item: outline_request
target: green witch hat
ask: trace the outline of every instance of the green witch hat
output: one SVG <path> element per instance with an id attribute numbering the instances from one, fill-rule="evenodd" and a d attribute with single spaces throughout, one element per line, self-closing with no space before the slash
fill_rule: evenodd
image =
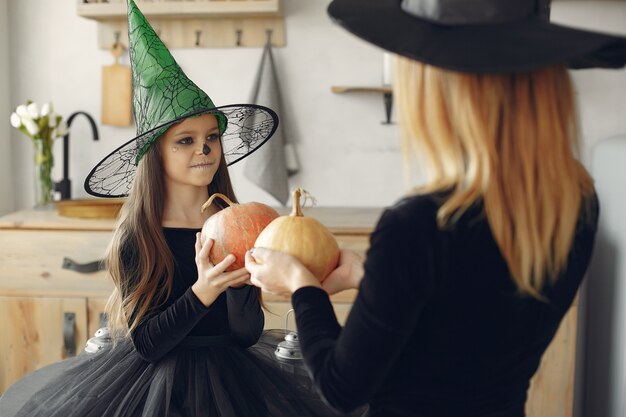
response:
<path id="1" fill-rule="evenodd" d="M 208 95 L 187 77 L 146 19 L 133 0 L 128 0 L 128 17 L 129 51 L 132 71 L 133 93 L 133 110 L 137 127 L 137 136 L 114 151 L 97 164 L 85 180 L 85 189 L 89 194 L 100 197 L 122 197 L 128 195 L 137 165 L 144 154 L 170 126 L 187 118 L 205 114 L 214 114 L 218 121 L 224 155 L 228 166 L 235 163 L 253 152 L 269 139 L 275 131 L 278 123 L 278 117 L 271 109 L 253 104 L 241 104 L 216 107 Z"/>

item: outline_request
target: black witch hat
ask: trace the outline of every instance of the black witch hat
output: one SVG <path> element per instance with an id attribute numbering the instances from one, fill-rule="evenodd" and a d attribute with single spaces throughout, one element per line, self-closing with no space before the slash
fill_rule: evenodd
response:
<path id="1" fill-rule="evenodd" d="M 508 73 L 528 71 L 551 65 L 563 64 L 573 68 L 622 68 L 626 63 L 626 38 L 567 27 L 549 22 L 550 0 L 334 0 L 329 6 L 328 11 L 331 17 L 344 28 L 367 41 L 392 52 L 431 65 L 456 71 L 476 73 Z"/>

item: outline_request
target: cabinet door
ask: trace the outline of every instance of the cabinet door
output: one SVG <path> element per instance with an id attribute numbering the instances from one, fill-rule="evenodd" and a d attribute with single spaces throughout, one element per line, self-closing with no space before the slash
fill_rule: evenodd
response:
<path id="1" fill-rule="evenodd" d="M 528 399 L 526 405 L 526 417 L 571 417 L 573 412 L 573 396 L 576 348 L 577 314 L 577 305 L 573 305 L 563 319 L 559 328 L 553 340 L 544 354 L 539 369 L 531 381 L 531 385 L 528 392 Z"/>
<path id="2" fill-rule="evenodd" d="M 44 366 L 61 360 L 67 357 L 64 330 L 74 345 L 76 354 L 82 350 L 86 341 L 87 331 L 87 311 L 85 298 L 47 298 L 25 297 L 0 297 L 0 329 L 2 329 L 3 341 L 0 345 L 0 392 L 2 392 L 20 378 L 30 372 Z"/>
<path id="3" fill-rule="evenodd" d="M 264 310 L 265 318 L 265 329 L 285 329 L 294 330 L 296 329 L 295 318 L 293 312 L 289 315 L 287 324 L 287 313 L 293 307 L 289 301 L 265 301 L 268 310 Z M 353 303 L 333 302 L 333 306 L 338 322 L 342 325 L 344 325 Z"/>

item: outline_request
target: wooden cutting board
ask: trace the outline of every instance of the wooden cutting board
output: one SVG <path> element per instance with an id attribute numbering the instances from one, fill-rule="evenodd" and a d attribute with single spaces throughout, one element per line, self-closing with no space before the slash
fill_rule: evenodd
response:
<path id="1" fill-rule="evenodd" d="M 132 123 L 131 96 L 132 85 L 131 76 L 131 67 L 119 65 L 119 58 L 124 50 L 122 45 L 118 44 L 111 47 L 111 52 L 115 58 L 115 63 L 111 66 L 107 66 L 103 67 L 102 76 L 102 104 L 101 123 L 116 126 L 127 126 Z"/>

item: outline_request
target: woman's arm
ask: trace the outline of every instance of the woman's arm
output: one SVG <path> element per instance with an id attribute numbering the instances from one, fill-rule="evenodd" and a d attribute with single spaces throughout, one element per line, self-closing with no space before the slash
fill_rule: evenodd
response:
<path id="1" fill-rule="evenodd" d="M 251 282 L 267 291 L 279 294 L 291 294 L 297 323 L 299 339 L 304 359 L 318 389 L 329 404 L 342 411 L 349 411 L 370 401 L 374 393 L 381 387 L 415 329 L 420 314 L 432 290 L 433 262 L 433 245 L 437 240 L 438 232 L 433 208 L 425 206 L 423 211 L 401 205 L 384 213 L 372 235 L 358 294 L 343 330 L 338 324 L 328 296 L 319 283 L 303 265 L 289 255 L 257 247 L 246 255 L 246 268 L 251 272 Z"/>
<path id="2" fill-rule="evenodd" d="M 420 314 L 430 290 L 429 277 L 432 273 L 428 260 L 430 256 L 429 232 L 404 220 L 401 214 L 389 210 L 381 219 L 372 237 L 358 294 L 344 328 L 339 327 L 327 293 L 316 287 L 303 287 L 295 292 L 292 298 L 303 357 L 320 393 L 331 406 L 343 412 L 348 412 L 370 401 L 375 392 L 381 387 L 415 329 Z"/>
<path id="3" fill-rule="evenodd" d="M 244 347 L 249 347 L 256 343 L 260 337 L 264 326 L 264 314 L 260 305 L 258 293 L 260 290 L 256 287 L 249 285 L 244 285 L 243 287 L 235 288 L 229 288 L 226 292 L 227 298 L 228 318 L 232 336 L 238 344 Z"/>

